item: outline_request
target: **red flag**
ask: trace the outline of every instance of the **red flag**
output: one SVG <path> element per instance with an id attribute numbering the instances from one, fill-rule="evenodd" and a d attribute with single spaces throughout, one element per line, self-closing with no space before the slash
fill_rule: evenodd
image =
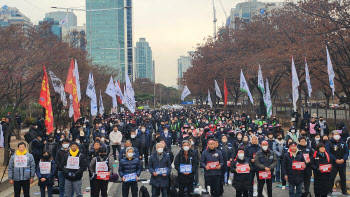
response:
<path id="1" fill-rule="evenodd" d="M 42 84 L 40 96 L 39 100 L 39 104 L 43 106 L 45 109 L 46 110 L 45 115 L 45 126 L 47 129 L 47 133 L 51 133 L 53 130 L 53 116 L 52 105 L 50 97 L 50 93 L 48 79 L 46 70 L 45 66 L 43 66 L 43 70 L 44 74 Z"/>
<path id="2" fill-rule="evenodd" d="M 118 96 L 117 95 L 117 100 L 119 104 L 122 104 L 122 101 L 120 97 Z M 120 81 L 118 79 L 118 84 L 120 88 Z"/>
<path id="3" fill-rule="evenodd" d="M 72 59 L 68 74 L 66 81 L 65 87 L 64 91 L 72 95 L 73 99 L 72 102 L 73 100 L 74 117 L 74 121 L 77 121 L 80 117 L 80 106 L 77 93 L 77 88 L 75 72 L 75 68 L 73 59 Z"/>
<path id="4" fill-rule="evenodd" d="M 224 105 L 226 108 L 227 102 L 228 92 L 225 79 L 224 80 Z"/>

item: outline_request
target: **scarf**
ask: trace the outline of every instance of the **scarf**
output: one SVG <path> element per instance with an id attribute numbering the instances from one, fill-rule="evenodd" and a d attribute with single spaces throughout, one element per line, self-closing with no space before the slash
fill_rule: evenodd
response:
<path id="1" fill-rule="evenodd" d="M 25 155 L 27 152 L 27 150 L 25 150 L 22 152 L 21 153 L 18 149 L 16 152 L 16 155 Z"/>
<path id="2" fill-rule="evenodd" d="M 69 151 L 71 155 L 71 156 L 76 157 L 79 151 L 79 149 L 77 149 L 74 153 L 71 148 Z"/>
<path id="3" fill-rule="evenodd" d="M 157 157 L 160 162 L 164 156 L 163 152 L 162 154 L 158 154 L 157 152 Z"/>

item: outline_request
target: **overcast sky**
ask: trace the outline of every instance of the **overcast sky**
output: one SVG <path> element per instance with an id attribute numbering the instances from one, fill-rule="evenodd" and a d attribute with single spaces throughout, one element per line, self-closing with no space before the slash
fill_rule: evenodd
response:
<path id="1" fill-rule="evenodd" d="M 156 71 L 156 82 L 164 84 L 168 86 L 176 85 L 177 71 L 177 59 L 183 55 L 187 55 L 187 51 L 195 50 L 197 44 L 203 42 L 204 37 L 213 36 L 213 13 L 212 0 L 133 0 L 134 40 L 134 45 L 140 37 L 145 37 L 152 48 Z M 85 8 L 85 0 L 1 0 L 2 5 L 6 4 L 10 7 L 16 7 L 25 15 L 29 17 L 34 24 L 36 24 L 45 17 L 45 12 L 51 12 L 57 10 L 49 8 L 54 6 L 58 7 Z M 215 0 L 217 15 L 217 25 L 221 26 L 225 23 L 226 19 L 225 15 L 221 6 L 219 0 Z M 230 11 L 235 5 L 244 0 L 223 0 L 221 1 L 228 16 Z M 85 12 L 73 11 L 77 16 L 79 25 L 85 24 Z"/>

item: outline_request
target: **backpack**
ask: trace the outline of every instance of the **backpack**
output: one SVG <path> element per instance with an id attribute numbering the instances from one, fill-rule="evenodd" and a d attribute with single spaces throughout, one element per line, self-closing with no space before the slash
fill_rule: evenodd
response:
<path id="1" fill-rule="evenodd" d="M 33 141 L 29 141 L 31 142 L 28 144 L 28 150 L 31 155 L 33 153 L 33 149 L 32 144 Z"/>
<path id="2" fill-rule="evenodd" d="M 145 186 L 141 186 L 140 190 L 139 191 L 139 197 L 150 197 L 150 195 L 146 187 Z"/>
<path id="3" fill-rule="evenodd" d="M 25 141 L 29 144 L 33 139 L 31 137 L 30 132 L 27 132 L 24 136 Z"/>

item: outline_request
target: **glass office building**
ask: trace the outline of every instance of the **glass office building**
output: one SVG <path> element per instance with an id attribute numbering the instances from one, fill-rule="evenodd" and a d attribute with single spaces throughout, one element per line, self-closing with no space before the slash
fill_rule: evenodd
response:
<path id="1" fill-rule="evenodd" d="M 132 4 L 131 0 L 86 0 L 86 22 L 87 44 L 87 51 L 91 57 L 94 64 L 105 65 L 118 69 L 119 73 L 118 78 L 123 81 L 124 78 L 125 65 L 127 65 L 129 75 L 132 80 L 133 74 L 133 58 L 132 35 Z M 121 9 L 114 9 L 119 8 Z"/>
<path id="2" fill-rule="evenodd" d="M 138 42 L 136 42 L 135 55 L 135 78 L 147 78 L 153 81 L 154 81 L 153 66 L 152 52 L 151 48 L 145 38 L 140 38 Z"/>

